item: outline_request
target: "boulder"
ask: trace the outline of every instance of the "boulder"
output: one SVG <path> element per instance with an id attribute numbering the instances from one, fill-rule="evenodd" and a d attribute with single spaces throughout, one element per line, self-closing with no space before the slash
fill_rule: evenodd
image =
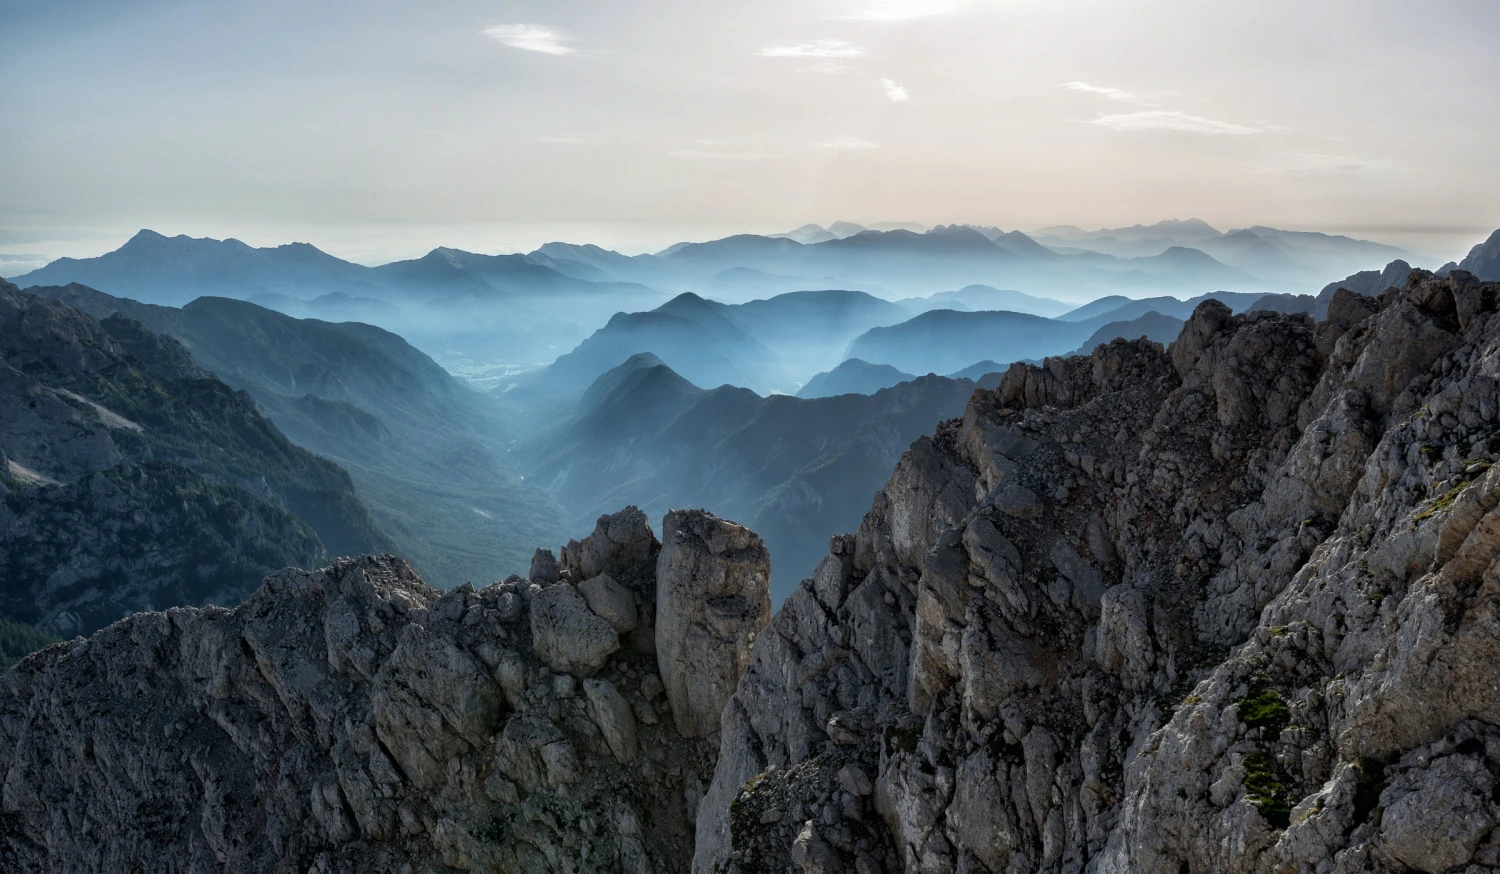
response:
<path id="1" fill-rule="evenodd" d="M 573 585 L 558 583 L 540 590 L 532 596 L 530 619 L 533 647 L 537 655 L 551 670 L 583 677 L 592 677 L 619 648 L 619 639 L 614 627 L 606 620 L 590 610 L 585 599 Z"/>
<path id="2" fill-rule="evenodd" d="M 562 548 L 561 570 L 576 582 L 603 574 L 621 575 L 652 556 L 659 545 L 644 513 L 636 507 L 631 506 L 615 513 L 599 517 L 593 532 L 581 541 L 573 540 Z"/>
<path id="3" fill-rule="evenodd" d="M 633 595 L 606 573 L 580 582 L 577 587 L 592 611 L 610 623 L 619 634 L 624 635 L 634 630 L 639 622 L 638 612 Z"/>

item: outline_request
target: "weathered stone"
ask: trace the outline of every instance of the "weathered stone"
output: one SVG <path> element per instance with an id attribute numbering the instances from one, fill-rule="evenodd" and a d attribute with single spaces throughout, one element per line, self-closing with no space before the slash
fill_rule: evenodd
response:
<path id="1" fill-rule="evenodd" d="M 770 558 L 762 540 L 747 528 L 715 517 L 705 511 L 670 511 L 663 521 L 663 545 L 658 559 L 656 633 L 658 666 L 679 732 L 687 737 L 704 737 L 718 731 L 720 713 L 747 666 L 755 639 L 770 619 Z"/>
<path id="2" fill-rule="evenodd" d="M 634 759 L 637 749 L 637 735 L 636 722 L 630 706 L 612 683 L 602 679 L 589 679 L 584 682 L 584 690 L 588 700 L 590 715 L 599 728 L 616 759 L 622 764 L 628 764 Z"/>
<path id="3" fill-rule="evenodd" d="M 631 593 L 605 573 L 578 583 L 578 589 L 592 611 L 609 622 L 619 634 L 624 635 L 634 630 L 639 622 L 637 607 Z"/>
<path id="4" fill-rule="evenodd" d="M 551 671 L 526 644 L 532 610 L 572 588 L 555 582 L 502 622 L 496 607 L 515 582 L 437 593 L 396 558 L 367 556 L 313 572 L 276 572 L 240 607 L 139 614 L 83 640 L 51 648 L 0 676 L 0 783 L 4 783 L 0 869 L 25 874 L 82 870 L 276 870 L 288 861 L 323 874 L 455 870 L 525 871 L 588 874 L 599 870 L 686 873 L 692 850 L 692 809 L 660 801 L 668 781 L 705 783 L 711 775 L 712 749 L 678 735 L 670 720 L 638 725 L 631 711 L 650 706 L 627 677 L 654 670 L 647 659 L 618 654 L 600 666 L 611 676 L 586 679 L 581 701 L 573 675 Z M 677 775 L 639 769 L 648 748 Z M 577 610 L 613 633 L 573 592 Z M 618 826 L 622 840 L 598 841 L 595 834 Z M 54 816 L 73 825 L 58 830 Z"/>
<path id="5" fill-rule="evenodd" d="M 557 582 L 560 578 L 560 566 L 552 551 L 544 548 L 537 548 L 531 561 L 528 577 L 532 582 L 547 583 Z"/>
<path id="6" fill-rule="evenodd" d="M 576 582 L 606 574 L 623 574 L 639 563 L 650 559 L 659 545 L 644 513 L 633 505 L 613 514 L 600 517 L 593 532 L 582 541 L 572 541 L 563 548 L 560 568 Z"/>
<path id="7" fill-rule="evenodd" d="M 589 609 L 585 600 L 575 587 L 566 583 L 558 583 L 543 589 L 533 596 L 530 607 L 532 645 L 539 658 L 552 670 L 584 677 L 593 676 L 619 647 L 618 635 L 609 622 Z"/>

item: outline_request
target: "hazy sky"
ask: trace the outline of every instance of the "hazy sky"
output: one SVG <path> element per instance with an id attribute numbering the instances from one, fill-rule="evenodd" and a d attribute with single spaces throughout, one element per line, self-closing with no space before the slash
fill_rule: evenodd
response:
<path id="1" fill-rule="evenodd" d="M 1495 0 L 753 0 L 550 0 L 543 2 L 329 0 L 0 0 L 0 230 L 1 253 L 46 247 L 96 255 L 134 227 L 241 238 L 258 245 L 302 238 L 363 261 L 416 253 L 440 241 L 488 252 L 527 247 L 556 235 L 639 249 L 735 229 L 777 231 L 815 220 L 970 222 L 1026 229 L 1063 222 L 1092 227 L 1195 215 L 1223 227 L 1257 224 L 1336 231 L 1415 245 L 1450 257 L 1500 223 L 1500 3 Z"/>

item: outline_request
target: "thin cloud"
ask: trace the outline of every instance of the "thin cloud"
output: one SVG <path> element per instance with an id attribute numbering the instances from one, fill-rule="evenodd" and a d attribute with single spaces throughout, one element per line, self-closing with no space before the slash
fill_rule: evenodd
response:
<path id="1" fill-rule="evenodd" d="M 873 150 L 883 148 L 880 144 L 871 141 L 857 136 L 841 136 L 833 139 L 813 144 L 814 148 L 830 151 L 856 151 Z"/>
<path id="2" fill-rule="evenodd" d="M 772 153 L 765 153 L 745 152 L 735 153 L 700 150 L 674 150 L 667 153 L 671 157 L 688 160 L 707 161 L 740 162 L 759 162 L 779 159 L 782 156 Z"/>
<path id="3" fill-rule="evenodd" d="M 1343 155 L 1287 152 L 1283 154 L 1287 160 L 1285 170 L 1292 173 L 1313 175 L 1356 174 L 1371 172 L 1388 172 L 1397 168 L 1396 162 L 1388 159 Z"/>
<path id="4" fill-rule="evenodd" d="M 1160 104 L 1154 96 L 1111 87 L 1099 86 L 1080 81 L 1071 81 L 1061 86 L 1075 92 L 1090 94 L 1105 97 L 1112 100 L 1146 106 L 1155 106 Z"/>
<path id="5" fill-rule="evenodd" d="M 876 0 L 870 6 L 856 13 L 840 17 L 849 20 L 855 20 L 889 22 L 899 22 L 955 13 L 962 5 L 962 0 Z"/>
<path id="6" fill-rule="evenodd" d="M 1137 112 L 1116 114 L 1103 114 L 1086 123 L 1119 131 L 1167 130 L 1205 135 L 1245 135 L 1265 133 L 1265 129 L 1200 117 L 1177 111 L 1159 110 L 1146 110 Z"/>
<path id="7" fill-rule="evenodd" d="M 838 61 L 829 60 L 797 68 L 797 72 L 828 75 L 839 75 L 853 72 L 853 67 Z"/>
<path id="8" fill-rule="evenodd" d="M 576 145 L 584 143 L 583 139 L 575 136 L 559 135 L 551 135 L 547 136 L 538 136 L 537 140 L 544 143 L 566 145 Z"/>
<path id="9" fill-rule="evenodd" d="M 906 102 L 909 98 L 909 94 L 906 88 L 900 84 L 888 78 L 882 78 L 881 83 L 887 97 L 893 102 Z"/>
<path id="10" fill-rule="evenodd" d="M 868 53 L 864 47 L 846 40 L 832 39 L 825 39 L 787 45 L 767 46 L 756 54 L 767 57 L 844 59 L 865 57 Z"/>
<path id="11" fill-rule="evenodd" d="M 497 25 L 485 29 L 482 33 L 502 44 L 513 48 L 553 55 L 566 55 L 575 53 L 576 49 L 565 44 L 567 39 L 547 26 L 527 24 L 515 24 L 511 25 Z"/>

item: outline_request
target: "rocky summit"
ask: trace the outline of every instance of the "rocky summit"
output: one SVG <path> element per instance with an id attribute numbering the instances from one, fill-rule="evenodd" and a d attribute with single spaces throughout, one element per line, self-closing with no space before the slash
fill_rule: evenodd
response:
<path id="1" fill-rule="evenodd" d="M 1019 366 L 907 451 L 856 532 L 841 537 L 772 618 L 766 547 L 750 530 L 699 511 L 669 513 L 659 541 L 638 509 L 605 516 L 588 538 L 536 556 L 529 577 L 439 593 L 392 556 L 343 560 L 324 570 L 276 572 L 242 606 L 136 614 L 87 638 L 47 647 L 0 678 L 0 867 L 7 871 L 628 872 L 953 872 L 1472 872 L 1500 869 L 1500 480 L 1500 287 L 1458 269 L 1441 278 L 1421 272 L 1374 297 L 1334 290 L 1324 318 L 1200 303 L 1172 344 L 1117 340 L 1084 355 Z"/>

